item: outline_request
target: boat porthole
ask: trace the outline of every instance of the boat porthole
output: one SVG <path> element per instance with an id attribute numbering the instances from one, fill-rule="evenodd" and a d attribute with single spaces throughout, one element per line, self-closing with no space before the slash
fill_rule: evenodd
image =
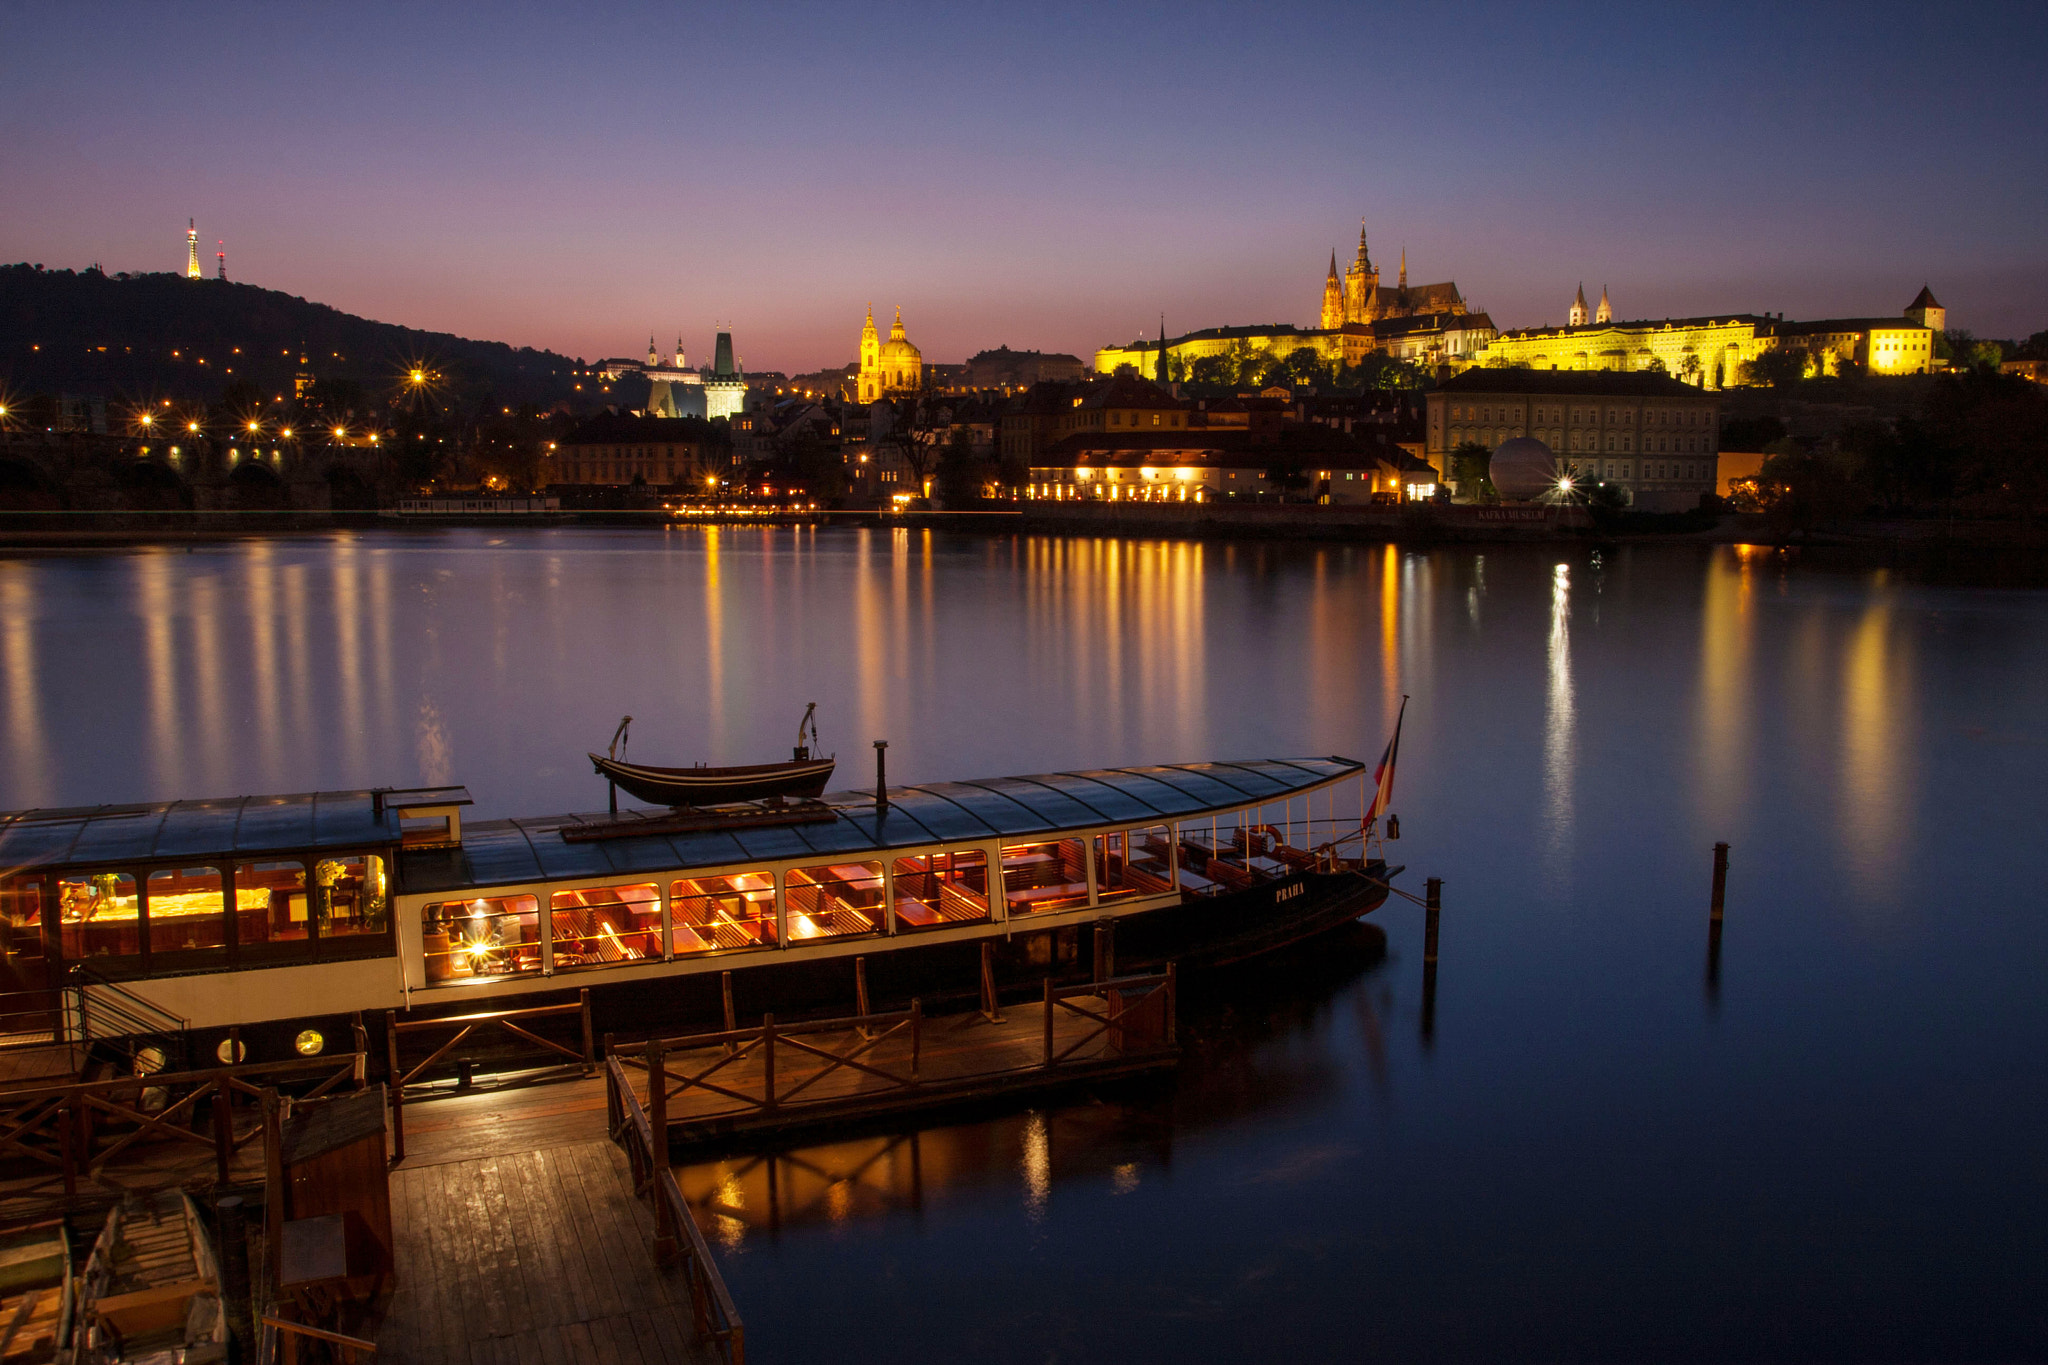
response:
<path id="1" fill-rule="evenodd" d="M 319 1054 L 324 1049 L 325 1041 L 323 1035 L 315 1029 L 307 1029 L 300 1032 L 294 1040 L 295 1049 L 300 1055 L 311 1056 Z"/>
<path id="2" fill-rule="evenodd" d="M 246 1049 L 238 1039 L 224 1037 L 216 1047 L 216 1058 L 224 1064 L 233 1065 L 242 1061 L 246 1056 Z"/>

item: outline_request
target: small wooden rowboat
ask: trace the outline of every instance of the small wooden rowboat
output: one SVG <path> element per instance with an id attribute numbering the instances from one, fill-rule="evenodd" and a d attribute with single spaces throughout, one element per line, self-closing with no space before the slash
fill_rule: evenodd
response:
<path id="1" fill-rule="evenodd" d="M 62 1219 L 0 1233 L 0 1360 L 7 1365 L 44 1365 L 69 1356 L 69 1335 L 72 1312 L 72 1284 L 69 1240 Z"/>
<path id="2" fill-rule="evenodd" d="M 830 759 L 725 767 L 672 768 L 628 764 L 591 753 L 597 773 L 640 800 L 667 806 L 704 806 L 778 798 L 807 799 L 821 796 L 835 768 L 835 760 Z"/>
<path id="3" fill-rule="evenodd" d="M 205 1365 L 226 1360 L 227 1339 L 219 1277 L 210 1238 L 194 1205 L 181 1190 L 169 1190 L 113 1208 L 84 1269 L 75 1337 L 74 1365 L 169 1365 Z"/>
<path id="4" fill-rule="evenodd" d="M 615 786 L 646 802 L 675 807 L 697 807 L 765 800 L 808 800 L 821 796 L 836 766 L 834 757 L 813 758 L 816 737 L 812 704 L 801 723 L 792 761 L 742 766 L 681 768 L 631 764 L 620 759 L 617 752 L 633 717 L 625 717 L 616 731 L 608 755 L 588 754 L 597 772 Z M 808 724 L 811 743 L 803 742 Z"/>

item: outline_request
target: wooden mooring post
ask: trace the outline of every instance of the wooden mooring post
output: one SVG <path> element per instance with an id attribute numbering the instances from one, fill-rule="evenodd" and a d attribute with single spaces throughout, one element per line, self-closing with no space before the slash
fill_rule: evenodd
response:
<path id="1" fill-rule="evenodd" d="M 980 944 L 980 1014 L 991 1023 L 1002 1023 L 1005 1019 L 1000 1010 L 995 983 L 992 952 L 993 944 L 985 938 Z"/>
<path id="2" fill-rule="evenodd" d="M 393 1164 L 404 1160 L 405 1154 L 403 1115 L 403 1097 L 404 1073 L 400 1064 L 396 1011 L 386 1010 L 386 1027 L 389 1086 L 388 1100 L 390 1108 Z"/>
<path id="3" fill-rule="evenodd" d="M 1729 846 L 1726 842 L 1716 842 L 1714 849 L 1706 976 L 1706 989 L 1710 1005 L 1718 1001 L 1725 894 Z"/>
<path id="4" fill-rule="evenodd" d="M 1442 879 L 1429 877 L 1426 881 L 1425 910 L 1425 930 L 1421 1032 L 1425 1046 L 1433 1042 L 1437 981 L 1437 973 Z"/>

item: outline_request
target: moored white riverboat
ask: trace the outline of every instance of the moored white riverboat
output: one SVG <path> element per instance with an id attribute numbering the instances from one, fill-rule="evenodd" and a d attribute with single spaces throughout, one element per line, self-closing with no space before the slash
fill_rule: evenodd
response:
<path id="1" fill-rule="evenodd" d="M 156 1013 L 185 1027 L 205 1046 L 234 1027 L 253 1060 L 337 1035 L 356 1012 L 512 1008 L 587 987 L 609 1027 L 711 1014 L 727 971 L 750 1011 L 845 1001 L 855 955 L 880 1000 L 970 984 L 984 942 L 1009 981 L 1077 970 L 1080 930 L 1111 921 L 1120 966 L 1174 961 L 1193 968 L 1258 956 L 1376 909 L 1394 871 L 1364 846 L 1382 802 L 1369 768 L 1354 759 L 1323 757 L 1133 767 L 897 787 L 831 794 L 802 822 L 762 823 L 759 808 L 737 810 L 730 828 L 665 827 L 659 811 L 464 822 L 465 789 L 371 790 L 22 812 L 0 816 L 0 923 L 5 925 L 5 989 L 21 1001 L 48 992 L 53 1028 L 75 1027 L 65 991 L 103 1012 Z"/>

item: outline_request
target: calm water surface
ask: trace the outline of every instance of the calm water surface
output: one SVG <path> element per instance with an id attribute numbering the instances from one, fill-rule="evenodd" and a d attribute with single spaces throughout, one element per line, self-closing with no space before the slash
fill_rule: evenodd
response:
<path id="1" fill-rule="evenodd" d="M 1403 551 L 698 528 L 674 531 L 351 536 L 0 562 L 0 796 L 5 808 L 353 786 L 467 782 L 483 816 L 596 809 L 605 792 L 583 759 L 629 711 L 643 762 L 775 758 L 810 700 L 847 786 L 870 780 L 868 739 L 889 738 L 892 781 L 1227 757 L 1379 752 L 1402 693 L 1412 694 L 1397 803 L 1408 884 L 1446 880 L 1434 1037 L 1422 1037 L 1420 912 L 1398 901 L 1379 913 L 1387 955 L 1360 934 L 1238 979 L 1191 1005 L 1191 1055 L 1176 1086 L 689 1169 L 761 1361 L 1117 1361 L 1167 1359 L 2010 1360 L 2048 1357 L 2048 856 L 2040 775 L 2048 755 L 2048 593 L 1936 587 L 1735 549 Z M 1715 839 L 1735 850 L 1718 991 L 1706 985 L 1707 872 Z"/>

